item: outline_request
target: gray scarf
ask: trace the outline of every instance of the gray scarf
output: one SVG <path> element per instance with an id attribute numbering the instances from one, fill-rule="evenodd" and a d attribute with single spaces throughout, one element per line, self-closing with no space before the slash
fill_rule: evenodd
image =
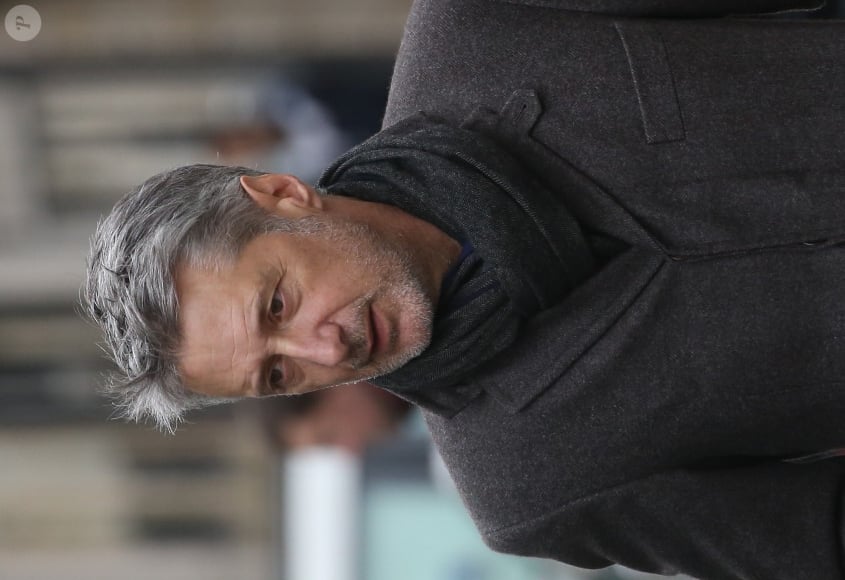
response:
<path id="1" fill-rule="evenodd" d="M 475 251 L 458 265 L 441 293 L 430 345 L 422 354 L 398 370 L 372 381 L 419 405 L 444 415 L 454 413 L 467 399 L 465 380 L 475 369 L 507 348 L 516 338 L 523 320 L 559 301 L 595 269 L 595 261 L 579 225 L 563 205 L 490 136 L 471 126 L 453 127 L 420 113 L 384 130 L 343 155 L 324 172 L 317 185 L 330 193 L 393 205 L 436 226 L 455 239 L 472 245 Z"/>

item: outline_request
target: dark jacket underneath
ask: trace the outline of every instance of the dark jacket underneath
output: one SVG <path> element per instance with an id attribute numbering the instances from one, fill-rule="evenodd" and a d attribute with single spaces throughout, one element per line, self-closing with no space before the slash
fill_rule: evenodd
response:
<path id="1" fill-rule="evenodd" d="M 655 573 L 681 572 L 706 579 L 836 579 L 843 574 L 841 503 L 845 466 L 839 459 L 799 463 L 784 460 L 845 445 L 845 213 L 845 22 L 800 22 L 737 18 L 697 18 L 688 2 L 417 0 L 412 11 L 397 62 L 385 122 L 387 126 L 421 109 L 459 123 L 473 113 L 488 115 L 491 132 L 554 191 L 585 227 L 619 240 L 628 246 L 560 303 L 531 320 L 515 346 L 472 378 L 474 396 L 427 418 L 433 436 L 484 539 L 494 549 L 598 568 L 615 562 Z M 794 2 L 706 3 L 711 17 L 728 10 L 784 9 Z"/>

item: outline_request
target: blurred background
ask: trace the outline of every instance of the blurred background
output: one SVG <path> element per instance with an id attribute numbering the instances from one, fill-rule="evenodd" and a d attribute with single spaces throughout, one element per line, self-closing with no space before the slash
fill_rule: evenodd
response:
<path id="1" fill-rule="evenodd" d="M 411 0 L 144 0 L 31 0 L 42 22 L 37 37 L 25 42 L 13 39 L 38 27 L 33 14 L 9 12 L 18 2 L 0 2 L 8 33 L 0 32 L 0 448 L 0 580 L 134 580 L 554 580 L 647 578 L 619 568 L 588 573 L 554 563 L 492 554 L 480 542 L 429 441 L 417 412 L 368 384 L 345 387 L 298 399 L 240 403 L 194 413 L 175 436 L 164 436 L 151 427 L 117 422 L 95 388 L 108 366 L 97 346 L 98 332 L 78 316 L 76 303 L 88 240 L 98 219 L 122 194 L 151 174 L 186 163 L 213 162 L 292 172 L 312 181 L 333 157 L 379 129 L 395 52 Z M 818 17 L 842 15 L 835 3 Z"/>

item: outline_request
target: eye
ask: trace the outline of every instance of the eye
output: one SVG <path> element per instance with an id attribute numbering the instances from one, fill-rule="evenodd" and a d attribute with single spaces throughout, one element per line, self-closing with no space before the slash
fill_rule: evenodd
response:
<path id="1" fill-rule="evenodd" d="M 279 317 L 282 313 L 284 309 L 284 299 L 280 290 L 278 286 L 273 295 L 270 305 L 270 314 L 275 317 Z"/>
<path id="2" fill-rule="evenodd" d="M 277 358 L 273 363 L 268 375 L 268 379 L 269 385 L 273 391 L 280 389 L 284 381 L 284 372 L 282 368 L 281 359 Z"/>

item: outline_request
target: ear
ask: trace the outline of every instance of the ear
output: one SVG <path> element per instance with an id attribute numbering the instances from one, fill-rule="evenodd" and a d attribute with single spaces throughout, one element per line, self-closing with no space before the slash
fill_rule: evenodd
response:
<path id="1" fill-rule="evenodd" d="M 318 192 L 291 174 L 266 174 L 258 176 L 240 176 L 241 185 L 254 202 L 267 211 L 296 218 L 322 210 L 322 200 Z"/>

